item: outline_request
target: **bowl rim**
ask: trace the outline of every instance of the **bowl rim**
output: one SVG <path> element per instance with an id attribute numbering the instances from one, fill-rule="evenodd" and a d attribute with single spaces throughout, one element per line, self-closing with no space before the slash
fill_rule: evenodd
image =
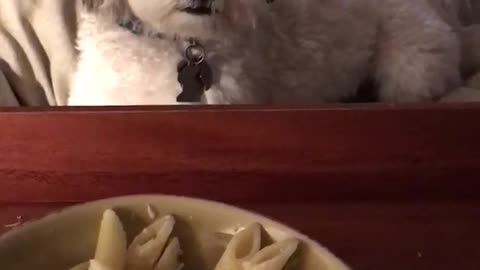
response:
<path id="1" fill-rule="evenodd" d="M 175 201 L 185 201 L 189 204 L 200 203 L 207 209 L 216 209 L 220 208 L 237 213 L 240 215 L 245 216 L 262 224 L 267 223 L 273 227 L 278 228 L 291 236 L 307 243 L 313 247 L 315 253 L 319 253 L 322 258 L 328 260 L 328 265 L 332 265 L 335 270 L 350 270 L 346 263 L 336 256 L 326 247 L 297 230 L 275 219 L 263 214 L 223 202 L 206 199 L 187 196 L 158 194 L 138 194 L 136 195 L 115 196 L 96 200 L 87 201 L 82 203 L 78 203 L 52 211 L 43 216 L 26 222 L 0 235 L 0 243 L 7 241 L 33 229 L 39 225 L 50 221 L 53 222 L 57 219 L 62 217 L 62 215 L 67 214 L 73 211 L 81 211 L 84 209 L 90 208 L 96 205 L 113 205 L 119 201 L 125 202 L 137 200 L 144 200 L 148 202 L 150 200 L 161 199 Z"/>

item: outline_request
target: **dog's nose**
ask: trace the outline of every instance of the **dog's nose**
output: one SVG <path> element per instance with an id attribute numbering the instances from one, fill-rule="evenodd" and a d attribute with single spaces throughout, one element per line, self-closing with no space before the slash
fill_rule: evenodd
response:
<path id="1" fill-rule="evenodd" d="M 193 9 L 200 8 L 211 8 L 213 3 L 216 0 L 193 0 L 191 8 L 195 8 Z"/>

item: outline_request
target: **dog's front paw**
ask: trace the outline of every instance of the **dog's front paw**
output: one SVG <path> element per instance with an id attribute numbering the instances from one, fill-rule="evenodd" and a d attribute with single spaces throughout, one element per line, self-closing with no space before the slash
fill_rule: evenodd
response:
<path id="1" fill-rule="evenodd" d="M 439 69 L 440 64 L 432 65 L 422 65 L 426 62 L 415 66 L 411 66 L 407 67 L 402 65 L 398 66 L 394 69 L 380 70 L 381 76 L 378 77 L 380 84 L 380 88 L 378 94 L 380 101 L 385 102 L 401 103 L 408 102 L 423 102 L 434 101 L 450 93 L 451 89 L 455 89 L 461 86 L 461 81 L 459 71 L 445 65 Z M 395 66 L 393 62 L 391 66 Z"/>
<path id="2" fill-rule="evenodd" d="M 469 87 L 475 89 L 480 90 L 480 72 L 470 78 L 467 82 L 467 87 Z"/>
<path id="3" fill-rule="evenodd" d="M 455 90 L 440 99 L 440 102 L 480 102 L 480 90 L 466 87 L 462 87 L 462 88 L 455 89 Z"/>

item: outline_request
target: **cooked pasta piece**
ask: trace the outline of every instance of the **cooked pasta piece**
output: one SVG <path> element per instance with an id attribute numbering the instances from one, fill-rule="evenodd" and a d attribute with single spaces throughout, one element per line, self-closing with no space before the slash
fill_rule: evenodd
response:
<path id="1" fill-rule="evenodd" d="M 89 262 L 85 262 L 83 263 L 78 265 L 70 269 L 71 270 L 88 270 L 90 265 L 90 263 Z"/>
<path id="2" fill-rule="evenodd" d="M 126 250 L 127 245 L 125 232 L 122 223 L 114 211 L 109 209 L 104 212 L 99 231 L 97 243 L 94 260 L 94 263 L 90 262 L 89 270 L 93 270 L 98 269 L 98 265 L 111 270 L 123 270 L 125 266 Z"/>
<path id="3" fill-rule="evenodd" d="M 283 269 L 290 258 L 297 249 L 299 244 L 298 240 L 293 239 L 289 239 L 271 245 L 264 248 L 257 253 L 243 264 L 243 270 L 279 270 Z"/>
<path id="4" fill-rule="evenodd" d="M 104 265 L 99 262 L 98 262 L 95 260 L 91 260 L 90 262 L 90 266 L 89 270 L 121 270 L 123 269 L 118 269 L 109 267 Z"/>
<path id="5" fill-rule="evenodd" d="M 227 245 L 226 249 L 215 269 L 216 270 L 242 270 L 242 264 L 247 261 L 251 258 L 260 250 L 261 246 L 261 226 L 258 224 L 252 224 L 242 231 L 236 234 Z"/>
<path id="6" fill-rule="evenodd" d="M 182 252 L 178 238 L 174 237 L 169 243 L 165 249 L 164 253 L 162 254 L 160 259 L 155 267 L 155 270 L 179 270 L 183 265 L 180 261 L 180 256 Z"/>
<path id="7" fill-rule="evenodd" d="M 127 253 L 127 270 L 152 270 L 155 264 L 159 259 L 166 245 L 175 225 L 175 220 L 173 216 L 168 215 L 159 219 L 144 229 L 133 241 L 129 247 Z"/>
<path id="8" fill-rule="evenodd" d="M 153 205 L 147 204 L 147 210 L 148 218 L 153 221 L 154 220 L 156 219 L 157 215 L 157 214 L 153 207 L 151 206 Z"/>
<path id="9" fill-rule="evenodd" d="M 100 225 L 94 259 L 76 266 L 69 270 L 180 270 L 183 266 L 179 258 L 182 254 L 179 239 L 171 236 L 175 225 L 175 218 L 170 215 L 158 218 L 135 237 L 131 244 L 127 247 L 126 233 L 120 220 L 113 210 L 109 209 L 103 213 Z M 288 239 L 273 244 L 262 249 L 262 228 L 260 224 L 254 223 L 234 235 L 226 245 L 225 250 L 214 270 L 282 270 L 298 248 L 300 241 L 293 239 Z"/>

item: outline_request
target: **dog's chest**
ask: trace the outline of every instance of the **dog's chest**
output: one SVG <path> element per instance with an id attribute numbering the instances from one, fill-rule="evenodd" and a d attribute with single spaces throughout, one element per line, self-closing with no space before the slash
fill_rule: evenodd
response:
<path id="1" fill-rule="evenodd" d="M 116 31 L 109 31 L 96 36 L 82 36 L 79 42 L 81 52 L 70 100 L 70 105 L 95 105 L 100 104 L 107 105 L 128 104 L 132 105 L 151 104 L 175 104 L 180 91 L 180 86 L 177 79 L 177 65 L 183 57 L 174 45 L 167 41 L 150 39 L 146 37 L 139 37 L 120 29 Z"/>

